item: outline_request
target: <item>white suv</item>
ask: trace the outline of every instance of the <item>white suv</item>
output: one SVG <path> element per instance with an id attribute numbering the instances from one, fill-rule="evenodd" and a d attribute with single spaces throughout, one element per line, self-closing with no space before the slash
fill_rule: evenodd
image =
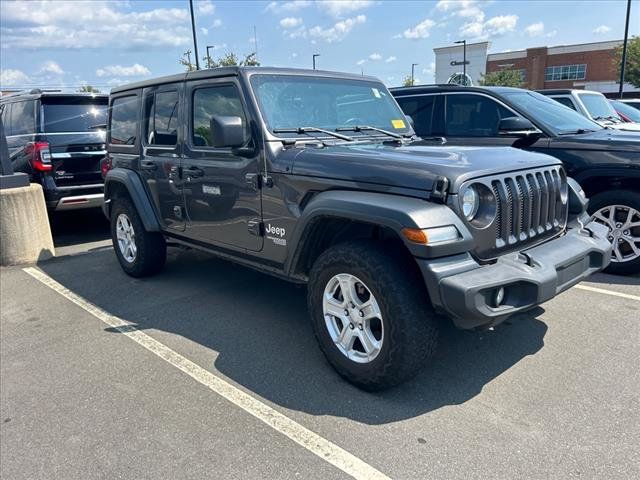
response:
<path id="1" fill-rule="evenodd" d="M 578 112 L 584 116 L 596 122 L 602 126 L 620 130 L 635 131 L 640 132 L 640 124 L 631 122 L 624 122 L 617 113 L 602 93 L 593 91 L 573 89 L 555 89 L 553 90 L 538 90 L 539 93 L 550 97 L 562 104 Z"/>

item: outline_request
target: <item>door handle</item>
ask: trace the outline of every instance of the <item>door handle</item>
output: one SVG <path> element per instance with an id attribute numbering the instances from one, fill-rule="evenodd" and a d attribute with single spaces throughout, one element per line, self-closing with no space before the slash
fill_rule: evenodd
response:
<path id="1" fill-rule="evenodd" d="M 203 176 L 205 172 L 201 169 L 197 167 L 189 167 L 184 169 L 183 168 L 183 172 L 186 176 L 194 178 L 197 177 L 201 177 Z"/>
<path id="2" fill-rule="evenodd" d="M 155 162 L 151 161 L 143 161 L 141 164 L 141 168 L 144 170 L 157 170 L 157 165 Z"/>

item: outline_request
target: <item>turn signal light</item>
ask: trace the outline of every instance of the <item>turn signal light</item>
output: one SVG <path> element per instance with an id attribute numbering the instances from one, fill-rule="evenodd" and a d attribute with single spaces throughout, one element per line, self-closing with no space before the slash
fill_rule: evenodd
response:
<path id="1" fill-rule="evenodd" d="M 410 241 L 414 243 L 421 244 L 428 244 L 428 238 L 426 234 L 423 230 L 414 228 L 403 228 L 402 231 L 403 235 Z"/>

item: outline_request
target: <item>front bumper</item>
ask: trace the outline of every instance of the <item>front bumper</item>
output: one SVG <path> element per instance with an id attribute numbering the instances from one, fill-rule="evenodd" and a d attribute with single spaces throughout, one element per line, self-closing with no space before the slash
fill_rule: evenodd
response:
<path id="1" fill-rule="evenodd" d="M 594 273 L 605 268 L 609 263 L 611 255 L 611 246 L 608 240 L 606 227 L 592 222 L 583 229 L 571 229 L 563 236 L 522 252 L 501 256 L 494 264 L 480 265 L 468 254 L 431 260 L 418 260 L 433 304 L 450 315 L 457 327 L 465 329 L 490 326 L 500 323 L 514 313 L 528 309 L 548 300 Z M 504 288 L 504 301 L 499 305 L 495 304 L 496 292 L 500 287 Z"/>

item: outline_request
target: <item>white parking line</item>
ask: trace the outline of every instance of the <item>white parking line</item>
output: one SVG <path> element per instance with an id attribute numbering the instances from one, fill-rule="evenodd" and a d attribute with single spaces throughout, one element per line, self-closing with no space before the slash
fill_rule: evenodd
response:
<path id="1" fill-rule="evenodd" d="M 390 478 L 352 454 L 326 439 L 313 432 L 221 378 L 206 370 L 141 331 L 135 329 L 135 325 L 111 314 L 71 291 L 41 271 L 32 267 L 22 269 L 28 274 L 113 328 L 117 330 L 170 364 L 179 369 L 203 385 L 295 442 L 352 477 L 361 480 L 390 480 Z"/>
<path id="2" fill-rule="evenodd" d="M 632 300 L 640 301 L 640 296 L 633 295 L 609 290 L 605 289 L 598 288 L 580 284 L 573 288 L 609 295 Z"/>

